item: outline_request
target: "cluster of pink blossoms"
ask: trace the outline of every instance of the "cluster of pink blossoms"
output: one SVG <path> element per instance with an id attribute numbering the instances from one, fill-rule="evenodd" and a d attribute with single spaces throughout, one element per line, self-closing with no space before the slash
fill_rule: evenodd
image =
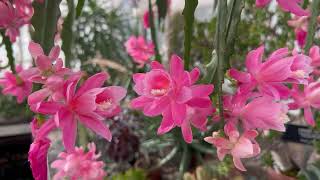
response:
<path id="1" fill-rule="evenodd" d="M 198 68 L 195 68 L 189 72 L 184 70 L 183 65 L 183 61 L 178 56 L 174 55 L 171 57 L 169 71 L 165 70 L 161 64 L 155 61 L 151 62 L 151 71 L 146 73 L 138 73 L 133 75 L 133 79 L 135 84 L 134 89 L 139 96 L 131 101 L 131 107 L 133 108 L 142 110 L 145 115 L 150 117 L 162 115 L 163 117 L 160 127 L 158 129 L 158 134 L 163 134 L 168 132 L 175 127 L 181 127 L 182 134 L 184 139 L 187 143 L 191 143 L 193 139 L 191 125 L 202 131 L 206 130 L 207 117 L 212 115 L 214 111 L 211 100 L 209 96 L 213 91 L 213 85 L 195 85 L 195 82 L 199 79 L 200 72 Z"/>
<path id="2" fill-rule="evenodd" d="M 152 42 L 148 42 L 143 38 L 145 37 L 140 36 L 138 37 L 132 36 L 126 41 L 125 46 L 126 50 L 131 57 L 132 57 L 134 62 L 140 65 L 138 66 L 140 67 L 142 67 L 146 64 L 144 63 L 148 63 L 155 54 L 155 50 L 154 49 L 155 47 L 153 43 Z"/>
<path id="3" fill-rule="evenodd" d="M 224 105 L 224 118 L 226 122 L 224 131 L 229 140 L 219 136 L 219 132 L 214 132 L 213 136 L 205 138 L 206 141 L 216 146 L 219 159 L 222 160 L 225 154 L 232 154 L 235 166 L 239 169 L 244 171 L 245 169 L 241 161 L 242 158 L 249 158 L 257 155 L 260 151 L 259 145 L 254 139 L 258 134 L 257 130 L 268 130 L 285 131 L 284 123 L 290 120 L 287 114 L 289 107 L 283 100 L 288 100 L 291 96 L 295 101 L 295 105 L 299 108 L 303 107 L 307 109 L 311 106 L 314 107 L 319 107 L 320 98 L 315 96 L 320 89 L 315 89 L 320 86 L 309 84 L 310 80 L 310 76 L 313 71 L 312 60 L 309 56 L 293 52 L 291 56 L 287 48 L 282 48 L 275 51 L 267 58 L 263 62 L 264 47 L 262 46 L 248 53 L 246 60 L 246 72 L 242 72 L 235 69 L 229 69 L 229 75 L 238 82 L 238 87 L 234 95 L 225 95 L 223 99 Z M 286 86 L 289 82 L 294 88 L 300 84 L 312 87 L 304 89 L 309 94 L 307 102 L 299 99 L 306 97 L 296 93 L 296 88 L 290 89 Z M 241 125 L 243 131 L 241 137 L 237 128 Z M 307 111 L 307 116 L 312 116 L 311 111 Z M 309 93 L 313 90 L 313 93 Z M 307 122 L 311 121 L 307 119 Z"/>
<path id="4" fill-rule="evenodd" d="M 34 12 L 32 5 L 32 0 L 15 0 L 11 1 L 7 0 L 4 0 L 0 1 L 0 13 L 1 11 L 0 20 L 0 29 L 6 29 L 6 36 L 8 36 L 9 37 L 11 42 L 15 42 L 16 41 L 16 37 L 20 35 L 19 31 L 20 27 L 21 27 L 26 24 L 29 24 Z"/>
<path id="5" fill-rule="evenodd" d="M 48 56 L 44 54 L 43 50 L 39 44 L 31 42 L 29 46 L 29 50 L 33 58 L 36 66 L 27 70 L 23 70 L 19 65 L 16 69 L 17 73 L 6 72 L 4 78 L 0 80 L 0 85 L 4 87 L 2 91 L 5 94 L 10 94 L 16 96 L 19 104 L 27 97 L 29 106 L 32 111 L 38 114 L 31 124 L 34 140 L 30 148 L 29 155 L 29 160 L 35 180 L 43 180 L 47 178 L 47 153 L 50 146 L 50 141 L 47 137 L 50 132 L 57 128 L 62 130 L 63 143 L 68 153 L 75 153 L 69 156 L 77 160 L 81 160 L 81 158 L 89 158 L 86 164 L 84 164 L 82 169 L 75 168 L 70 172 L 64 172 L 68 175 L 74 173 L 72 177 L 85 179 L 93 177 L 100 179 L 105 174 L 101 173 L 102 164 L 94 160 L 98 157 L 94 155 L 87 155 L 94 153 L 95 149 L 92 145 L 92 150 L 85 156 L 81 149 L 75 149 L 75 144 L 77 132 L 77 125 L 79 121 L 82 124 L 111 142 L 112 135 L 108 127 L 103 121 L 107 118 L 117 115 L 121 110 L 119 103 L 126 96 L 126 89 L 116 86 L 102 87 L 107 79 L 109 75 L 103 72 L 93 75 L 83 82 L 82 81 L 83 72 L 74 72 L 70 69 L 63 67 L 63 60 L 59 58 L 60 50 L 58 46 L 53 47 Z M 32 93 L 32 84 L 35 83 L 42 85 L 40 89 Z M 77 174 L 75 170 L 82 171 Z M 61 171 L 57 177 L 64 173 Z"/>
<path id="6" fill-rule="evenodd" d="M 51 165 L 51 167 L 57 169 L 58 171 L 52 179 L 57 180 L 63 179 L 67 177 L 73 180 L 103 180 L 106 175 L 103 169 L 105 165 L 102 161 L 97 161 L 101 154 L 96 154 L 96 148 L 95 144 L 91 143 L 88 146 L 88 151 L 86 154 L 81 146 L 79 149 L 77 146 L 73 152 L 63 152 L 58 155 L 59 159 L 54 161 Z"/>

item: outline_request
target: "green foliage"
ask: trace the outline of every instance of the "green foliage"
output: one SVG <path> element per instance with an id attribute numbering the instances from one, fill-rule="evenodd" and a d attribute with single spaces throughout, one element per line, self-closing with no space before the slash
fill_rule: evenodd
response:
<path id="1" fill-rule="evenodd" d="M 140 169 L 129 169 L 129 170 L 122 174 L 118 174 L 113 176 L 110 180 L 144 180 L 148 179 L 146 177 L 146 172 L 144 170 Z"/>
<path id="2" fill-rule="evenodd" d="M 191 49 L 191 44 L 193 32 L 194 14 L 196 8 L 198 4 L 198 0 L 185 0 L 185 6 L 183 11 L 184 21 L 184 61 L 185 61 L 184 63 L 185 69 L 188 69 L 190 64 L 190 59 L 191 59 L 190 55 Z"/>
<path id="3" fill-rule="evenodd" d="M 298 178 L 302 180 L 320 180 L 320 161 L 316 162 L 312 164 L 307 165 L 307 167 L 299 172 Z"/>
<path id="4" fill-rule="evenodd" d="M 267 153 L 263 154 L 262 159 L 262 164 L 267 167 L 273 167 L 273 163 L 274 163 L 272 156 L 270 152 L 265 152 Z"/>
<path id="5" fill-rule="evenodd" d="M 76 18 L 77 18 L 81 15 L 83 7 L 84 7 L 85 1 L 86 0 L 78 0 L 78 3 L 76 7 Z"/>

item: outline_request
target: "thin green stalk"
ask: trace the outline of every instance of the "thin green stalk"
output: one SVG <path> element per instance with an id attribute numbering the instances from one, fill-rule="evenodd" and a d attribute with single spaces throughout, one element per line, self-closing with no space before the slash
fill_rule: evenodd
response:
<path id="1" fill-rule="evenodd" d="M 185 6 L 183 11 L 184 21 L 184 62 L 185 69 L 188 70 L 190 65 L 191 47 L 191 43 L 193 35 L 193 31 L 194 15 L 195 10 L 198 4 L 198 0 L 185 0 Z"/>
<path id="2" fill-rule="evenodd" d="M 160 55 L 158 46 L 157 39 L 156 31 L 154 21 L 154 17 L 152 9 L 152 5 L 151 0 L 148 1 L 149 5 L 149 21 L 150 25 L 151 37 L 155 47 L 156 54 L 155 57 L 156 55 L 156 60 L 161 63 L 161 55 Z"/>
<path id="3" fill-rule="evenodd" d="M 61 0 L 47 0 L 45 4 L 46 4 L 46 16 L 44 34 L 42 44 L 41 44 L 44 51 L 47 55 L 49 53 L 54 44 L 54 39 L 57 28 L 57 22 L 60 15 L 60 9 L 59 7 Z"/>
<path id="4" fill-rule="evenodd" d="M 185 142 L 183 145 L 182 151 L 183 149 L 182 157 L 179 167 L 179 179 L 183 180 L 181 179 L 183 179 L 184 171 L 185 173 L 188 167 L 190 158 L 189 155 L 189 149 L 187 144 Z"/>
<path id="5" fill-rule="evenodd" d="M 170 153 L 161 160 L 156 166 L 151 169 L 152 170 L 156 169 L 161 167 L 171 160 L 177 153 L 179 149 L 179 146 L 177 146 L 173 148 Z"/>
<path id="6" fill-rule="evenodd" d="M 313 0 L 311 6 L 311 18 L 309 22 L 308 29 L 308 33 L 305 48 L 305 53 L 308 53 L 309 51 L 309 50 L 313 44 L 315 32 L 316 32 L 317 22 L 317 18 L 319 14 L 320 8 L 320 0 Z"/>
<path id="7" fill-rule="evenodd" d="M 1 35 L 3 39 L 4 44 L 6 49 L 8 60 L 8 65 L 9 65 L 12 72 L 13 73 L 15 74 L 16 72 L 15 67 L 15 63 L 13 55 L 12 45 L 9 38 L 6 36 L 5 35 L 4 31 L 1 31 Z"/>
<path id="8" fill-rule="evenodd" d="M 224 79 L 224 70 L 225 52 L 224 52 L 226 48 L 225 45 L 225 36 L 226 24 L 225 26 L 226 19 L 227 1 L 223 0 L 219 0 L 218 3 L 218 14 L 216 28 L 217 26 L 216 33 L 216 42 L 215 47 L 217 54 L 217 66 L 216 77 L 217 77 L 215 85 L 216 85 L 218 97 L 218 102 L 219 114 L 222 121 L 223 119 L 223 111 L 222 90 L 222 86 Z"/>
<path id="9" fill-rule="evenodd" d="M 72 47 L 74 39 L 73 34 L 73 29 L 72 29 L 76 15 L 75 7 L 74 2 L 73 0 L 68 0 L 68 7 L 69 11 L 65 21 L 64 20 L 63 29 L 61 34 L 62 42 L 63 42 L 61 47 L 65 54 L 65 65 L 66 67 L 70 67 L 70 61 L 72 57 Z M 84 2 L 83 0 L 82 2 Z"/>

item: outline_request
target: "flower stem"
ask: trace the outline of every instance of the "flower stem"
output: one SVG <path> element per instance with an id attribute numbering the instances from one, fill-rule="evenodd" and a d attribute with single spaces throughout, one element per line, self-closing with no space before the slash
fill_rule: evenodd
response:
<path id="1" fill-rule="evenodd" d="M 191 44 L 193 33 L 192 35 L 193 30 L 194 16 L 195 10 L 198 4 L 198 0 L 185 0 L 185 6 L 183 11 L 184 21 L 184 62 L 185 69 L 188 70 L 190 65 L 191 46 Z"/>
<path id="2" fill-rule="evenodd" d="M 306 43 L 305 48 L 305 53 L 308 53 L 313 43 L 314 37 L 316 30 L 317 22 L 317 18 L 319 14 L 320 8 L 320 0 L 313 0 L 311 6 L 311 18 L 308 27 L 308 31 Z"/>
<path id="3" fill-rule="evenodd" d="M 151 35 L 152 40 L 154 44 L 156 53 L 155 57 L 157 61 L 161 63 L 161 55 L 160 55 L 158 46 L 157 39 L 156 31 L 154 21 L 154 17 L 153 13 L 151 0 L 148 1 L 149 5 L 149 19 Z"/>

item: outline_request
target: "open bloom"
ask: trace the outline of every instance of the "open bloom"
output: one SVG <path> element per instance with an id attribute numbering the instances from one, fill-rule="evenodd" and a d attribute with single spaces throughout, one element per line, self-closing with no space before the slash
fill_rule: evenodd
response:
<path id="1" fill-rule="evenodd" d="M 51 50 L 48 56 L 45 55 L 43 50 L 39 44 L 32 42 L 30 42 L 29 47 L 29 51 L 32 56 L 35 60 L 36 68 L 34 69 L 37 69 L 38 73 L 33 76 L 30 80 L 33 82 L 40 83 L 44 84 L 49 77 L 54 75 L 55 76 L 59 76 L 63 78 L 64 75 L 71 74 L 71 70 L 63 67 L 63 62 L 61 58 L 59 58 L 60 51 L 60 47 L 58 46 L 54 46 Z"/>
<path id="2" fill-rule="evenodd" d="M 6 29 L 6 36 L 8 36 L 9 37 L 11 42 L 15 42 L 16 41 L 16 37 L 19 36 L 19 28 L 26 24 L 29 24 L 32 16 L 33 14 L 33 9 L 31 3 L 31 1 L 25 0 L 29 2 L 27 3 L 21 3 L 22 0 L 18 0 L 14 1 L 14 4 L 7 0 L 3 0 L 5 1 L 0 1 L 0 13 L 1 11 L 0 20 L 0 29 Z"/>
<path id="3" fill-rule="evenodd" d="M 224 96 L 223 100 L 225 111 L 225 119 L 231 122 L 235 123 L 240 119 L 245 129 L 254 129 L 259 128 L 257 129 L 267 130 L 271 129 L 279 131 L 285 131 L 284 123 L 288 121 L 287 113 L 288 109 L 286 105 L 279 102 L 274 101 L 274 98 L 267 96 L 262 96 L 254 97 L 250 102 L 249 95 L 245 95 L 238 93 L 233 96 Z"/>
<path id="4" fill-rule="evenodd" d="M 54 161 L 51 165 L 51 167 L 57 169 L 57 173 L 53 177 L 54 180 L 60 180 L 65 178 L 69 178 L 73 180 L 102 180 L 106 175 L 103 169 L 105 165 L 102 161 L 97 160 L 100 156 L 100 154 L 96 154 L 96 147 L 94 143 L 90 143 L 88 146 L 88 152 L 85 152 L 81 146 L 80 148 L 76 147 L 74 151 L 69 153 L 63 152 L 59 154 L 58 159 Z"/>
<path id="5" fill-rule="evenodd" d="M 138 37 L 132 36 L 126 41 L 125 45 L 126 49 L 126 50 L 131 57 L 133 58 L 134 62 L 138 63 L 141 67 L 145 65 L 144 64 L 148 62 L 155 53 L 154 48 L 154 44 L 151 42 L 146 42 L 146 40 L 141 36 Z"/>
<path id="6" fill-rule="evenodd" d="M 294 102 L 288 105 L 292 109 L 296 109 L 303 108 L 304 110 L 304 116 L 307 123 L 312 126 L 315 126 L 315 122 L 313 117 L 312 108 L 320 109 L 320 83 L 318 80 L 317 82 L 313 82 L 305 86 L 303 91 L 301 91 L 297 85 L 294 85 L 292 89 L 291 95 L 294 101 Z"/>
<path id="7" fill-rule="evenodd" d="M 22 103 L 25 98 L 32 92 L 32 84 L 33 83 L 28 80 L 35 72 L 31 70 L 23 70 L 21 66 L 17 66 L 16 69 L 16 73 L 18 74 L 14 74 L 11 72 L 5 72 L 4 77 L 0 79 L 0 86 L 2 86 L 3 87 L 2 92 L 5 96 L 9 94 L 17 97 L 17 101 L 18 103 Z"/>
<path id="8" fill-rule="evenodd" d="M 242 171 L 246 171 L 246 170 L 241 161 L 242 158 L 250 158 L 255 156 L 259 154 L 260 152 L 260 148 L 258 144 L 255 140 L 258 134 L 258 132 L 254 130 L 250 130 L 246 131 L 240 136 L 239 132 L 238 131 L 234 126 L 232 123 L 227 123 L 224 128 L 224 131 L 226 135 L 230 139 L 228 139 L 222 137 L 218 137 L 218 133 L 217 132 L 213 132 L 213 136 L 204 138 L 205 141 L 216 146 L 217 150 L 217 156 L 221 162 L 224 158 L 226 154 L 228 154 L 232 155 L 234 164 L 236 168 Z"/>
<path id="9" fill-rule="evenodd" d="M 133 108 L 142 110 L 145 115 L 150 116 L 156 116 L 162 114 L 163 118 L 160 126 L 158 130 L 158 134 L 163 134 L 169 131 L 176 126 L 181 127 L 183 136 L 186 142 L 190 143 L 192 140 L 191 124 L 198 128 L 203 130 L 205 128 L 207 116 L 210 116 L 214 110 L 213 110 L 209 96 L 213 90 L 213 85 L 193 85 L 198 80 L 200 72 L 198 68 L 193 69 L 191 72 L 184 71 L 183 66 L 183 61 L 178 56 L 174 55 L 171 58 L 169 72 L 165 70 L 162 65 L 155 61 L 151 63 L 152 71 L 145 73 L 138 73 L 133 75 L 133 79 L 135 83 L 134 90 L 140 96 L 131 101 L 131 107 Z"/>
<path id="10" fill-rule="evenodd" d="M 250 91 L 256 88 L 262 93 L 275 97 L 277 99 L 283 98 L 287 98 L 289 94 L 289 89 L 282 83 L 289 82 L 301 84 L 307 84 L 309 75 L 313 70 L 311 66 L 311 58 L 302 54 L 297 54 L 288 57 L 288 48 L 283 48 L 279 49 L 272 53 L 266 61 L 262 62 L 262 58 L 264 51 L 264 46 L 260 46 L 259 48 L 248 53 L 246 60 L 246 64 L 247 72 L 240 72 L 233 68 L 229 70 L 230 76 L 238 81 L 239 85 L 240 91 L 245 93 Z"/>
<path id="11" fill-rule="evenodd" d="M 77 124 L 78 120 L 87 127 L 89 128 L 106 139 L 110 141 L 112 137 L 111 133 L 108 127 L 103 123 L 104 117 L 109 117 L 119 112 L 119 101 L 124 98 L 127 91 L 123 88 L 115 86 L 101 88 L 107 77 L 107 73 L 99 73 L 93 76 L 92 76 L 85 81 L 80 88 L 76 90 L 76 87 L 78 83 L 78 79 L 74 79 L 73 81 L 66 81 L 63 87 L 64 91 L 63 96 L 63 101 L 53 102 L 55 101 L 44 101 L 38 104 L 33 110 L 36 112 L 44 114 L 54 115 L 54 119 L 56 126 L 62 129 L 64 145 L 68 151 L 72 151 L 76 140 Z"/>
<path id="12" fill-rule="evenodd" d="M 281 8 L 283 10 L 287 12 L 290 12 L 298 16 L 306 16 L 310 14 L 311 13 L 307 10 L 306 10 L 299 6 L 299 2 L 300 4 L 301 0 L 277 0 L 278 4 Z M 256 0 L 256 6 L 260 8 L 262 8 L 269 4 L 272 1 L 270 0 Z"/>

